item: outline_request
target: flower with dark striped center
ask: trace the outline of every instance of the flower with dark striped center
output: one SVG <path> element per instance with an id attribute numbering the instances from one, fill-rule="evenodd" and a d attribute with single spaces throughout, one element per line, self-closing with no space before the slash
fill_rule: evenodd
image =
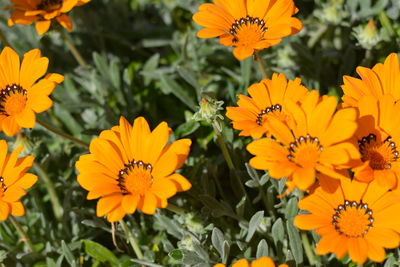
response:
<path id="1" fill-rule="evenodd" d="M 241 131 L 240 135 L 246 136 L 250 136 L 256 139 L 260 138 L 265 134 L 269 135 L 269 130 L 267 127 L 268 118 L 274 117 L 283 122 L 289 117 L 285 110 L 285 102 L 289 100 L 296 102 L 302 101 L 308 93 L 308 89 L 301 85 L 301 79 L 297 78 L 294 80 L 287 80 L 285 74 L 274 73 L 271 79 L 265 79 L 258 83 L 252 85 L 247 89 L 249 96 L 239 94 L 238 97 L 237 107 L 227 107 L 227 111 L 226 116 L 232 120 L 233 129 L 234 128 Z"/>
<path id="2" fill-rule="evenodd" d="M 19 55 L 9 47 L 5 47 L 1 53 L 0 58 L 0 84 L 3 88 L 0 88 L 0 128 L 6 135 L 11 136 L 15 135 L 23 128 L 33 128 L 36 122 L 36 113 L 40 113 L 48 109 L 52 106 L 53 102 L 49 97 L 55 87 L 64 80 L 64 76 L 57 74 L 49 74 L 42 78 L 46 74 L 48 66 L 48 58 L 42 57 L 38 49 L 31 50 L 25 54 L 21 64 Z"/>
<path id="3" fill-rule="evenodd" d="M 240 60 L 250 57 L 255 51 L 262 50 L 277 44 L 285 37 L 298 33 L 302 29 L 302 24 L 298 19 L 293 17 L 298 11 L 294 4 L 293 0 L 266 1 L 264 0 L 239 0 L 231 4 L 230 1 L 215 1 L 215 4 L 207 3 L 200 6 L 198 11 L 193 17 L 194 21 L 205 28 L 199 31 L 197 36 L 201 38 L 209 38 L 220 37 L 220 43 L 226 46 L 231 46 L 235 47 L 233 51 L 235 57 Z"/>
<path id="4" fill-rule="evenodd" d="M 321 237 L 316 247 L 316 253 L 320 255 L 331 253 L 335 253 L 337 258 L 342 258 L 348 253 L 352 261 L 359 263 L 364 263 L 368 258 L 376 262 L 382 262 L 385 258 L 385 248 L 394 248 L 398 247 L 400 240 L 400 195 L 398 191 L 385 188 L 380 186 L 377 180 L 373 180 L 370 184 L 346 178 L 339 180 L 339 185 L 335 190 L 328 192 L 320 187 L 316 188 L 314 192 L 299 201 L 298 207 L 303 210 L 301 215 L 297 215 L 294 220 L 294 225 L 302 230 L 313 230 Z"/>
<path id="5" fill-rule="evenodd" d="M 353 139 L 353 143 L 358 145 L 358 149 L 361 155 L 360 160 L 355 162 L 352 169 L 354 173 L 354 178 L 360 181 L 368 183 L 376 179 L 381 186 L 391 189 L 398 187 L 398 177 L 400 177 L 400 165 L 398 144 L 400 144 L 400 129 L 397 122 L 398 114 L 400 114 L 400 102 L 395 102 L 394 96 L 390 95 L 385 95 L 378 98 L 374 95 L 365 96 L 359 101 L 358 106 L 360 116 L 358 120 L 359 127 Z"/>
<path id="6" fill-rule="evenodd" d="M 79 184 L 88 191 L 87 199 L 94 199 L 99 198 L 97 205 L 97 216 L 107 215 L 107 220 L 111 222 L 118 221 L 127 214 L 133 214 L 137 209 L 147 214 L 153 214 L 157 208 L 165 208 L 168 204 L 168 199 L 180 191 L 184 191 L 191 188 L 189 181 L 180 174 L 174 172 L 184 164 L 188 155 L 191 143 L 190 139 L 181 139 L 167 145 L 170 133 L 167 123 L 161 122 L 152 132 L 144 117 L 138 117 L 131 126 L 124 117 L 120 117 L 120 124 L 102 132 L 99 137 L 91 141 L 89 154 L 81 156 L 76 165 L 79 172 L 78 179 Z"/>

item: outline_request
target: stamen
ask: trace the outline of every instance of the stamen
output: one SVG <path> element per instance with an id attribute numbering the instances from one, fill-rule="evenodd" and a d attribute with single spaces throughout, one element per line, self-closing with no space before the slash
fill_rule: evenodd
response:
<path id="1" fill-rule="evenodd" d="M 4 178 L 2 177 L 0 177 L 1 189 L 2 187 L 3 194 L 5 191 L 6 193 L 7 187 L 4 182 Z"/>
<path id="2" fill-rule="evenodd" d="M 124 195 L 129 193 L 130 192 L 126 186 L 127 184 L 127 179 L 133 179 L 135 178 L 130 176 L 132 175 L 136 175 L 132 173 L 139 171 L 138 170 L 139 168 L 143 171 L 149 171 L 149 174 L 151 182 L 153 181 L 153 177 L 151 175 L 152 169 L 153 171 L 153 166 L 150 164 L 145 163 L 141 160 L 137 161 L 133 160 L 128 163 L 129 164 L 124 164 L 125 168 L 120 170 L 118 176 L 117 180 L 118 182 L 118 186 Z"/>
<path id="3" fill-rule="evenodd" d="M 335 212 L 332 216 L 332 224 L 337 232 L 345 236 L 354 238 L 363 237 L 368 233 L 369 229 L 373 227 L 374 219 L 372 216 L 373 214 L 372 210 L 367 207 L 369 206 L 365 203 L 345 200 L 343 205 L 339 205 Z"/>
<path id="4" fill-rule="evenodd" d="M 397 150 L 396 144 L 392 140 L 390 136 L 386 138 L 383 142 L 378 142 L 376 135 L 370 134 L 367 136 L 362 138 L 358 142 L 360 152 L 362 156 L 362 161 L 370 160 L 370 165 L 372 169 L 377 170 L 391 169 L 392 167 L 391 162 L 396 162 L 399 157 L 399 153 Z"/>
<path id="5" fill-rule="evenodd" d="M 299 147 L 304 147 L 304 145 L 313 145 L 313 146 L 315 150 L 313 151 L 321 151 L 323 150 L 323 146 L 320 143 L 318 138 L 317 137 L 313 137 L 308 134 L 305 136 L 307 137 L 301 136 L 295 140 L 295 142 L 290 143 L 289 148 L 289 155 L 286 157 L 290 160 L 294 162 L 294 160 L 299 149 L 302 149 Z"/>
<path id="6" fill-rule="evenodd" d="M 282 106 L 280 104 L 276 104 L 266 108 L 266 109 L 261 111 L 260 114 L 257 115 L 257 118 L 256 123 L 261 126 L 263 121 L 263 116 L 268 114 L 272 112 L 278 111 L 281 112 L 282 110 Z"/>
<path id="7" fill-rule="evenodd" d="M 258 26 L 260 33 L 263 34 L 268 30 L 265 26 L 265 21 L 257 17 L 255 18 L 248 16 L 245 18 L 240 18 L 239 20 L 235 20 L 235 21 L 232 25 L 229 31 L 230 34 L 234 36 L 233 42 L 235 42 L 235 43 L 239 41 L 237 35 L 239 30 L 246 26 L 250 26 L 254 25 Z"/>
<path id="8" fill-rule="evenodd" d="M 26 102 L 27 98 L 27 90 L 23 89 L 20 85 L 14 84 L 10 85 L 8 85 L 3 89 L 0 92 L 0 114 L 7 116 L 13 115 L 13 111 L 17 111 L 18 113 L 18 110 L 24 108 L 19 106 L 24 105 L 23 102 Z M 12 108 L 8 110 L 6 110 L 6 104 L 9 99 L 13 98 L 14 99 L 10 101 L 14 102 L 11 104 Z M 16 96 L 14 95 L 19 95 L 19 97 L 15 98 Z"/>

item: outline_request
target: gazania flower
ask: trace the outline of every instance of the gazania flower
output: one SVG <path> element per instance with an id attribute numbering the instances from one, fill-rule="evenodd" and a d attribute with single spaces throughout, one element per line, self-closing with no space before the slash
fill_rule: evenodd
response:
<path id="1" fill-rule="evenodd" d="M 353 143 L 358 144 L 361 158 L 353 169 L 355 179 L 360 181 L 367 182 L 377 179 L 379 185 L 391 190 L 396 187 L 400 173 L 399 147 L 397 147 L 400 143 L 400 131 L 399 127 L 400 120 L 398 114 L 400 114 L 400 103 L 395 103 L 395 98 L 391 95 L 385 95 L 377 99 L 373 96 L 365 96 L 358 102 L 358 106 L 360 117 L 358 121 L 359 127 L 355 134 Z"/>
<path id="2" fill-rule="evenodd" d="M 9 47 L 5 47 L 0 55 L 0 128 L 6 135 L 10 136 L 14 135 L 22 128 L 34 128 L 36 117 L 35 113 L 40 113 L 50 108 L 53 104 L 52 100 L 48 97 L 56 86 L 64 80 L 64 76 L 57 74 L 48 74 L 45 78 L 38 81 L 47 71 L 48 65 L 48 58 L 42 57 L 40 52 L 37 48 L 26 53 L 21 64 L 19 56 Z"/>
<path id="3" fill-rule="evenodd" d="M 356 72 L 360 75 L 361 79 L 355 78 L 348 76 L 343 76 L 344 84 L 342 87 L 344 94 L 343 99 L 345 106 L 352 106 L 356 107 L 358 105 L 358 101 L 364 96 L 374 96 L 376 99 L 385 94 L 390 94 L 394 97 L 396 101 L 400 100 L 400 92 L 399 88 L 400 84 L 400 65 L 398 55 L 392 52 L 385 60 L 384 64 L 378 63 L 371 69 L 363 67 L 358 67 Z"/>
<path id="4" fill-rule="evenodd" d="M 26 194 L 25 190 L 33 186 L 37 180 L 37 176 L 30 173 L 25 173 L 29 170 L 33 163 L 34 157 L 30 156 L 19 158 L 18 157 L 24 146 L 19 147 L 15 150 L 7 155 L 8 150 L 8 146 L 5 140 L 0 140 L 0 221 L 6 220 L 10 214 L 16 216 L 21 216 L 25 213 L 23 204 L 20 200 L 21 197 Z"/>
<path id="5" fill-rule="evenodd" d="M 120 125 L 102 132 L 99 137 L 93 140 L 90 145 L 90 154 L 81 156 L 76 165 L 79 172 L 78 181 L 81 186 L 89 191 L 87 199 L 100 199 L 97 204 L 97 217 L 107 215 L 108 221 L 113 222 L 120 220 L 126 213 L 133 214 L 137 208 L 147 214 L 153 214 L 157 208 L 164 208 L 168 205 L 167 200 L 178 192 L 190 189 L 192 185 L 182 175 L 174 172 L 182 166 L 188 155 L 191 143 L 191 139 L 182 139 L 167 145 L 170 131 L 166 122 L 161 123 L 151 132 L 145 119 L 141 116 L 135 120 L 132 127 L 124 117 L 120 117 Z"/>
<path id="6" fill-rule="evenodd" d="M 332 178 L 338 179 L 345 177 L 336 169 L 344 167 L 353 159 L 360 158 L 356 147 L 348 141 L 357 129 L 355 109 L 351 108 L 343 109 L 336 112 L 337 102 L 336 98 L 327 96 L 320 98 L 317 91 L 311 91 L 299 105 L 287 100 L 286 110 L 292 118 L 287 124 L 273 117 L 268 119 L 267 126 L 274 138 L 264 138 L 254 141 L 247 146 L 247 151 L 256 156 L 250 160 L 250 165 L 254 168 L 268 171 L 270 176 L 274 178 L 283 178 L 288 177 L 289 190 L 296 187 L 302 190 L 306 190 L 313 185 L 318 172 Z"/>
<path id="7" fill-rule="evenodd" d="M 294 225 L 303 230 L 314 230 L 322 237 L 316 248 L 316 253 L 321 255 L 329 253 L 335 253 L 337 258 L 342 258 L 348 253 L 353 262 L 364 263 L 368 258 L 376 262 L 382 262 L 385 257 L 385 252 L 384 248 L 395 248 L 399 246 L 400 218 L 400 196 L 398 191 L 389 191 L 381 186 L 375 181 L 368 184 L 348 179 L 343 179 L 340 186 L 331 194 L 320 188 L 316 189 L 314 193 L 306 197 L 299 201 L 299 208 L 308 211 L 309 214 L 295 216 Z"/>
<path id="8" fill-rule="evenodd" d="M 72 32 L 72 21 L 66 13 L 70 11 L 76 6 L 80 6 L 91 1 L 92 0 L 9 0 L 15 5 L 7 7 L 15 9 L 12 13 L 7 25 L 12 26 L 15 24 L 29 25 L 36 22 L 36 32 L 41 35 L 47 32 L 51 25 L 52 20 L 54 19 L 63 27 Z"/>
<path id="9" fill-rule="evenodd" d="M 235 262 L 231 267 L 275 267 L 275 265 L 272 259 L 268 257 L 262 257 L 258 259 L 253 261 L 250 264 L 246 259 L 242 259 Z M 213 266 L 216 267 L 226 267 L 226 265 L 224 264 L 217 264 Z M 285 264 L 281 264 L 277 267 L 287 267 L 289 266 Z"/>
<path id="10" fill-rule="evenodd" d="M 234 55 L 237 59 L 242 60 L 253 55 L 255 50 L 261 50 L 277 44 L 285 37 L 298 33 L 302 27 L 302 23 L 297 18 L 291 17 L 299 11 L 295 6 L 293 0 L 268 1 L 262 0 L 234 0 L 230 1 L 222 0 L 214 0 L 215 5 L 210 3 L 202 4 L 199 8 L 199 12 L 193 16 L 194 21 L 205 28 L 198 32 L 197 36 L 201 38 L 209 38 L 220 37 L 220 43 L 228 47 L 233 46 L 235 47 L 233 51 Z"/>
<path id="11" fill-rule="evenodd" d="M 237 103 L 239 107 L 227 107 L 227 111 L 226 116 L 232 120 L 233 129 L 241 130 L 240 136 L 250 136 L 256 139 L 260 138 L 264 133 L 269 132 L 265 122 L 268 121 L 268 118 L 273 117 L 283 122 L 287 120 L 287 115 L 285 111 L 285 101 L 290 98 L 293 102 L 297 102 L 304 98 L 308 91 L 305 87 L 301 85 L 301 79 L 297 78 L 293 81 L 288 82 L 284 74 L 274 73 L 271 80 L 266 78 L 259 83 L 250 86 L 247 90 L 250 96 L 238 95 L 239 100 Z"/>

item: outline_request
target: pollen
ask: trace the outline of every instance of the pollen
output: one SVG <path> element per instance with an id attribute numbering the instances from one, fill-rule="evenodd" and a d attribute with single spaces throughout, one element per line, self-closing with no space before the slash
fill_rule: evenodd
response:
<path id="1" fill-rule="evenodd" d="M 320 154 L 324 147 L 320 143 L 318 137 L 305 136 L 307 137 L 301 136 L 295 140 L 297 141 L 291 143 L 289 148 L 289 152 L 288 159 L 302 167 L 314 167 L 318 161 Z"/>
<path id="2" fill-rule="evenodd" d="M 264 35 L 267 30 L 264 20 L 247 16 L 246 18 L 242 18 L 234 22 L 229 32 L 234 38 L 233 41 L 238 45 L 243 45 L 247 46 L 258 42 L 264 38 Z"/>
<path id="3" fill-rule="evenodd" d="M 347 237 L 351 237 L 355 238 L 364 237 L 364 235 L 368 233 L 369 229 L 373 227 L 374 219 L 372 216 L 373 214 L 372 210 L 368 208 L 367 204 L 361 202 L 351 201 L 345 200 L 344 205 L 339 205 L 332 217 L 332 224 L 339 233 Z"/>
<path id="4" fill-rule="evenodd" d="M 14 115 L 18 114 L 23 111 L 26 105 L 27 99 L 27 91 L 20 86 L 15 84 L 11 85 L 9 85 L 4 89 L 0 91 L 0 114 L 2 114 L 8 116 Z"/>
<path id="5" fill-rule="evenodd" d="M 144 163 L 141 161 L 132 160 L 127 164 L 125 164 L 125 168 L 121 170 L 118 175 L 118 185 L 121 190 L 122 194 L 128 194 L 130 193 L 135 194 L 144 195 L 146 191 L 150 188 L 153 182 L 153 178 L 151 174 L 152 170 L 152 165 Z"/>
<path id="6" fill-rule="evenodd" d="M 391 168 L 391 163 L 397 161 L 399 154 L 397 150 L 396 144 L 391 140 L 391 137 L 389 137 L 382 142 L 378 142 L 376 135 L 370 134 L 358 141 L 359 146 L 359 150 L 362 156 L 361 158 L 363 162 L 370 160 L 369 161 L 370 167 L 375 170 L 382 170 Z"/>

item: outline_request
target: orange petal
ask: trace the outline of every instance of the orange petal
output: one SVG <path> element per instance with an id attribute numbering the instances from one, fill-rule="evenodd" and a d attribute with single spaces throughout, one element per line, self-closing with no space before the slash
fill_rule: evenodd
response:
<path id="1" fill-rule="evenodd" d="M 36 30 L 39 35 L 43 35 L 45 33 L 49 30 L 51 24 L 51 20 L 44 20 L 40 21 L 37 21 L 35 25 Z"/>

